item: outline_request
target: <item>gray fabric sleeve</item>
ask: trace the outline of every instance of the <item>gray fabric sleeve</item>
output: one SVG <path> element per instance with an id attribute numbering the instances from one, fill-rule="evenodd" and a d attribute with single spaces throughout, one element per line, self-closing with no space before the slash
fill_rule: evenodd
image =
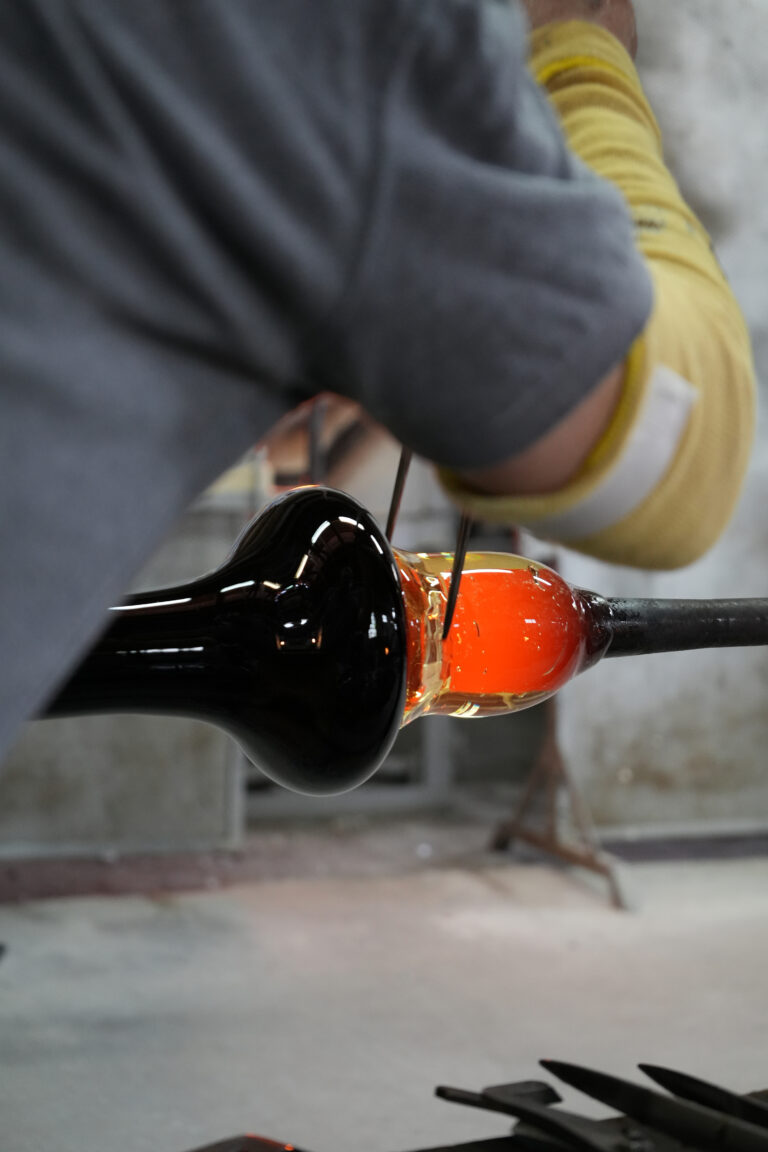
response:
<path id="1" fill-rule="evenodd" d="M 0 753 L 101 628 L 106 611 L 189 500 L 296 400 L 327 386 L 354 396 L 406 443 L 444 465 L 490 463 L 527 444 L 583 396 L 627 345 L 647 314 L 651 294 L 619 196 L 569 157 L 552 114 L 524 70 L 525 27 L 518 11 L 490 0 L 284 0 L 279 4 L 240 0 L 27 0 L 0 6 L 0 522 Z"/>
<path id="2" fill-rule="evenodd" d="M 371 206 L 366 242 L 344 306 L 336 317 L 338 341 L 337 381 L 402 441 L 426 457 L 451 467 L 492 464 L 528 446 L 575 406 L 624 355 L 649 316 L 652 300 L 651 278 L 633 243 L 631 220 L 621 195 L 569 153 L 553 112 L 525 66 L 527 31 L 522 9 L 493 1 L 441 0 L 424 6 L 420 27 L 391 82 L 380 132 L 378 184 Z"/>
<path id="3" fill-rule="evenodd" d="M 104 625 L 106 613 L 189 502 L 312 388 L 303 373 L 303 341 L 341 289 L 360 210 L 359 178 L 366 149 L 364 79 L 371 80 L 362 32 L 375 33 L 362 8 L 357 20 L 342 22 L 342 4 L 328 3 L 311 44 L 313 2 L 290 0 L 275 6 L 239 0 L 27 0 L 0 6 L 0 640 L 0 755 Z"/>

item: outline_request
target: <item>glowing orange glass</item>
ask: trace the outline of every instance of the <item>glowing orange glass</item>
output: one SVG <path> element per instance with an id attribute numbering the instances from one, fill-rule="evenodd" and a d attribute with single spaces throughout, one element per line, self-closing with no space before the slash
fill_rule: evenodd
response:
<path id="1" fill-rule="evenodd" d="M 453 557 L 447 554 L 413 554 L 394 550 L 406 607 L 407 647 L 407 687 L 403 723 L 427 714 L 445 714 L 464 717 L 485 716 L 523 709 L 551 695 L 583 668 L 592 649 L 590 624 L 582 598 L 553 570 L 521 557 L 497 553 L 469 553 L 466 557 L 453 621 L 447 638 L 441 639 Z"/>

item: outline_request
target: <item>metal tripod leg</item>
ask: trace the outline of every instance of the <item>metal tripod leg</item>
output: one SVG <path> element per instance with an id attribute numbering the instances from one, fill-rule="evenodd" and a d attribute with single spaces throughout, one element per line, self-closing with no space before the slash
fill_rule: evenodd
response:
<path id="1" fill-rule="evenodd" d="M 557 741 L 556 702 L 554 696 L 539 707 L 546 710 L 546 726 L 541 748 L 529 777 L 522 797 L 513 816 L 496 827 L 491 838 L 490 849 L 505 852 L 513 841 L 523 842 L 566 863 L 587 869 L 606 877 L 612 904 L 619 909 L 626 909 L 628 905 L 621 888 L 614 859 L 601 850 L 597 842 L 587 805 L 568 771 Z M 570 813 L 577 836 L 576 842 L 567 842 L 560 837 L 558 815 L 558 793 L 561 787 L 565 788 Z M 543 830 L 533 811 L 535 802 L 543 792 L 545 800 L 545 816 Z"/>

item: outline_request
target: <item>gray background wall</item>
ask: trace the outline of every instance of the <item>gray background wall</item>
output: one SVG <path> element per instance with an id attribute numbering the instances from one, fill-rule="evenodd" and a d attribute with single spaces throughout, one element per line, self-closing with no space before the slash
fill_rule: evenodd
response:
<path id="1" fill-rule="evenodd" d="M 710 826 L 768 824 L 768 650 L 741 650 L 685 653 L 606 662 L 567 688 L 561 695 L 561 737 L 571 765 L 586 792 L 598 824 L 640 828 L 706 823 Z M 714 0 L 641 0 L 636 4 L 641 48 L 637 63 L 663 132 L 666 154 L 686 196 L 704 220 L 751 328 L 763 407 L 768 370 L 768 128 L 764 114 L 768 101 L 768 1 L 748 0 L 725 4 Z M 562 554 L 563 571 L 572 581 L 608 595 L 721 597 L 768 595 L 768 427 L 762 410 L 754 455 L 740 507 L 725 536 L 702 562 L 673 574 L 638 573 Z"/>
<path id="2" fill-rule="evenodd" d="M 229 740 L 220 731 L 201 723 L 155 717 L 97 716 L 30 723 L 0 770 L 0 857 L 161 849 L 201 848 L 234 844 L 241 836 L 240 763 Z M 202 511 L 188 512 L 171 537 L 136 580 L 135 587 L 159 587 L 191 579 L 217 565 L 229 549 L 242 519 L 238 515 Z"/>
<path id="3" fill-rule="evenodd" d="M 764 769 L 768 739 L 768 653 L 739 650 L 609 661 L 577 681 L 560 696 L 560 742 L 600 825 L 644 829 L 673 825 L 768 823 L 768 774 Z M 205 725 L 121 716 L 32 724 L 0 772 L 0 855 L 205 847 L 235 843 L 243 826 L 241 763 L 226 738 Z M 666 153 L 688 198 L 704 219 L 751 326 L 759 373 L 768 374 L 768 77 L 768 0 L 675 0 L 637 0 L 641 73 L 664 132 Z M 735 596 L 767 594 L 768 528 L 768 432 L 762 419 L 745 497 L 726 536 L 705 560 L 678 575 L 653 575 L 592 563 L 562 552 L 559 563 L 570 580 L 609 595 Z M 224 556 L 242 521 L 243 510 L 207 503 L 190 513 L 136 583 L 147 588 L 190 578 L 215 565 Z M 516 730 L 493 720 L 494 729 L 460 721 L 452 753 L 465 779 L 475 766 L 494 765 L 490 775 L 516 774 L 535 743 L 535 725 L 520 718 Z M 449 547 L 451 521 L 426 471 L 412 476 L 398 541 L 404 546 Z M 396 457 L 391 444 L 373 456 L 358 495 L 378 512 L 385 510 Z"/>

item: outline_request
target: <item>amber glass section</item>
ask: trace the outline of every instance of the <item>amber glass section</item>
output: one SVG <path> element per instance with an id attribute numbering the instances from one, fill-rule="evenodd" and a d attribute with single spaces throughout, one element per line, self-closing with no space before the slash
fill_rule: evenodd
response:
<path id="1" fill-rule="evenodd" d="M 594 659 L 594 640 L 588 607 L 583 597 L 550 568 L 521 557 L 499 553 L 469 553 L 466 557 L 453 621 L 446 639 L 441 639 L 453 557 L 447 554 L 414 554 L 395 550 L 406 609 L 407 647 L 407 681 L 404 723 L 429 713 L 465 717 L 486 716 L 521 710 L 549 697 Z"/>

